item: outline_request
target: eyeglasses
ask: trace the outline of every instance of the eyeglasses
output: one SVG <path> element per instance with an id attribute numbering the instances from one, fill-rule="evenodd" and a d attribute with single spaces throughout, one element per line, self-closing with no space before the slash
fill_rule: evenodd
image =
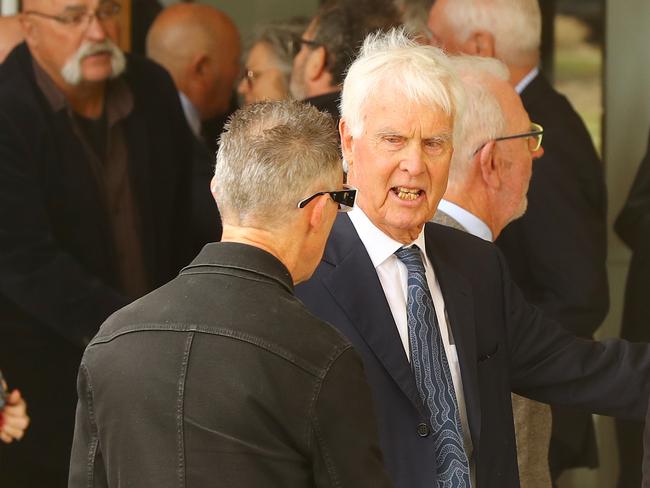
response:
<path id="1" fill-rule="evenodd" d="M 103 22 L 114 19 L 118 15 L 121 10 L 121 4 L 111 1 L 106 1 L 101 3 L 95 10 L 91 11 L 84 9 L 73 9 L 67 10 L 58 15 L 52 15 L 36 11 L 29 10 L 24 12 L 25 14 L 32 15 L 48 19 L 53 20 L 63 25 L 79 28 L 84 30 L 88 28 L 94 16 L 99 22 Z"/>
<path id="2" fill-rule="evenodd" d="M 533 152 L 537 151 L 541 147 L 544 130 L 542 126 L 536 123 L 531 123 L 531 129 L 529 132 L 518 134 L 508 136 L 498 137 L 493 140 L 497 141 L 508 140 L 518 138 L 528 138 L 530 151 Z"/>
<path id="3" fill-rule="evenodd" d="M 301 37 L 298 40 L 301 45 L 303 44 L 309 47 L 314 48 L 322 46 L 322 43 L 316 42 L 318 41 L 306 39 Z"/>
<path id="4" fill-rule="evenodd" d="M 357 189 L 344 185 L 344 189 L 340 190 L 318 192 L 300 201 L 297 206 L 299 208 L 303 208 L 316 198 L 322 195 L 328 194 L 334 202 L 338 204 L 338 212 L 348 212 L 353 208 L 356 197 Z"/>

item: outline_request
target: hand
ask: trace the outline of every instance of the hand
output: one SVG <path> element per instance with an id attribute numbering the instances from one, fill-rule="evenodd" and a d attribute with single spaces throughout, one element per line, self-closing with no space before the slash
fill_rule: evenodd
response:
<path id="1" fill-rule="evenodd" d="M 26 404 L 18 390 L 13 390 L 7 397 L 5 408 L 0 413 L 0 440 L 8 444 L 15 440 L 20 440 L 23 436 L 25 430 L 29 424 L 30 420 L 27 414 Z"/>

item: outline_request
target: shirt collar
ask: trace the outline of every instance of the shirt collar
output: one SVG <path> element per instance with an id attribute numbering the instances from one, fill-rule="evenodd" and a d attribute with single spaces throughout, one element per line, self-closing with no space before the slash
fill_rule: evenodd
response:
<path id="1" fill-rule="evenodd" d="M 131 112 L 133 108 L 133 95 L 126 81 L 121 76 L 115 79 L 107 81 L 106 90 L 106 102 L 105 109 L 109 128 L 115 123 L 120 120 L 127 117 Z M 36 60 L 32 57 L 32 64 L 35 77 L 37 84 L 54 112 L 66 109 L 70 112 L 73 112 L 64 95 L 44 69 L 40 66 Z"/>
<path id="2" fill-rule="evenodd" d="M 518 94 L 521 94 L 524 90 L 533 80 L 539 73 L 539 68 L 535 67 L 524 76 L 516 86 L 515 89 Z"/>
<path id="3" fill-rule="evenodd" d="M 353 225 L 366 249 L 375 268 L 379 267 L 399 249 L 403 247 L 408 247 L 413 244 L 417 245 L 422 252 L 423 259 L 426 265 L 428 263 L 428 259 L 426 255 L 424 227 L 417 238 L 413 243 L 405 245 L 391 238 L 373 224 L 361 208 L 355 206 L 348 214 Z"/>
<path id="4" fill-rule="evenodd" d="M 201 128 L 201 121 L 199 112 L 187 96 L 183 92 L 179 91 L 179 95 L 182 107 L 189 126 L 197 138 L 200 138 Z"/>
<path id="5" fill-rule="evenodd" d="M 449 201 L 442 199 L 438 205 L 438 209 L 453 218 L 459 223 L 471 234 L 484 240 L 491 242 L 493 241 L 493 235 L 487 224 L 473 214 L 461 207 Z"/>

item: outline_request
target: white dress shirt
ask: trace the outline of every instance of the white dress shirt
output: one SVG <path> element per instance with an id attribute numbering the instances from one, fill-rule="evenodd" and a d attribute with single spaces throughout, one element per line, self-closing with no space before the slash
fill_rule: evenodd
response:
<path id="1" fill-rule="evenodd" d="M 201 139 L 201 121 L 199 112 L 189 99 L 185 94 L 179 91 L 178 92 L 182 108 L 189 126 L 194 134 L 198 139 Z"/>
<path id="2" fill-rule="evenodd" d="M 493 236 L 491 231 L 487 225 L 480 219 L 463 208 L 449 201 L 442 199 L 438 206 L 438 210 L 440 210 L 458 222 L 467 232 L 484 240 L 491 242 L 493 241 Z"/>
<path id="3" fill-rule="evenodd" d="M 474 466 L 472 459 L 473 447 L 467 417 L 460 367 L 454 341 L 448 324 L 446 308 L 440 287 L 431 264 L 425 250 L 425 236 L 423 230 L 414 242 L 405 246 L 386 235 L 372 223 L 361 209 L 356 206 L 348 214 L 360 238 L 366 249 L 375 268 L 399 333 L 405 353 L 410 362 L 410 355 L 407 318 L 407 304 L 408 272 L 406 266 L 394 254 L 400 247 L 408 247 L 413 244 L 417 245 L 422 252 L 428 286 L 433 300 L 442 340 L 450 369 L 462 424 L 465 450 L 469 461 L 473 480 Z"/>

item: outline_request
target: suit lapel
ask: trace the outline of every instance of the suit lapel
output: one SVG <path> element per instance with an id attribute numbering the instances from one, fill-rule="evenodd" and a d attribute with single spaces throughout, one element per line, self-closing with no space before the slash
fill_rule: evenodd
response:
<path id="1" fill-rule="evenodd" d="M 436 277 L 441 289 L 447 314 L 447 319 L 453 335 L 459 360 L 466 408 L 471 435 L 475 449 L 479 444 L 481 428 L 481 417 L 480 398 L 478 382 L 475 324 L 472 291 L 468 282 L 452 267 L 445 262 L 443 253 L 437 247 L 434 232 L 427 231 L 426 236 L 426 244 L 427 254 L 433 265 Z"/>
<path id="2" fill-rule="evenodd" d="M 333 266 L 330 272 L 322 274 L 322 282 L 348 317 L 362 338 L 395 382 L 418 410 L 424 415 L 424 410 L 407 357 L 404 351 L 398 331 L 375 269 L 357 233 L 348 216 L 342 215 L 337 218 L 323 259 Z"/>

